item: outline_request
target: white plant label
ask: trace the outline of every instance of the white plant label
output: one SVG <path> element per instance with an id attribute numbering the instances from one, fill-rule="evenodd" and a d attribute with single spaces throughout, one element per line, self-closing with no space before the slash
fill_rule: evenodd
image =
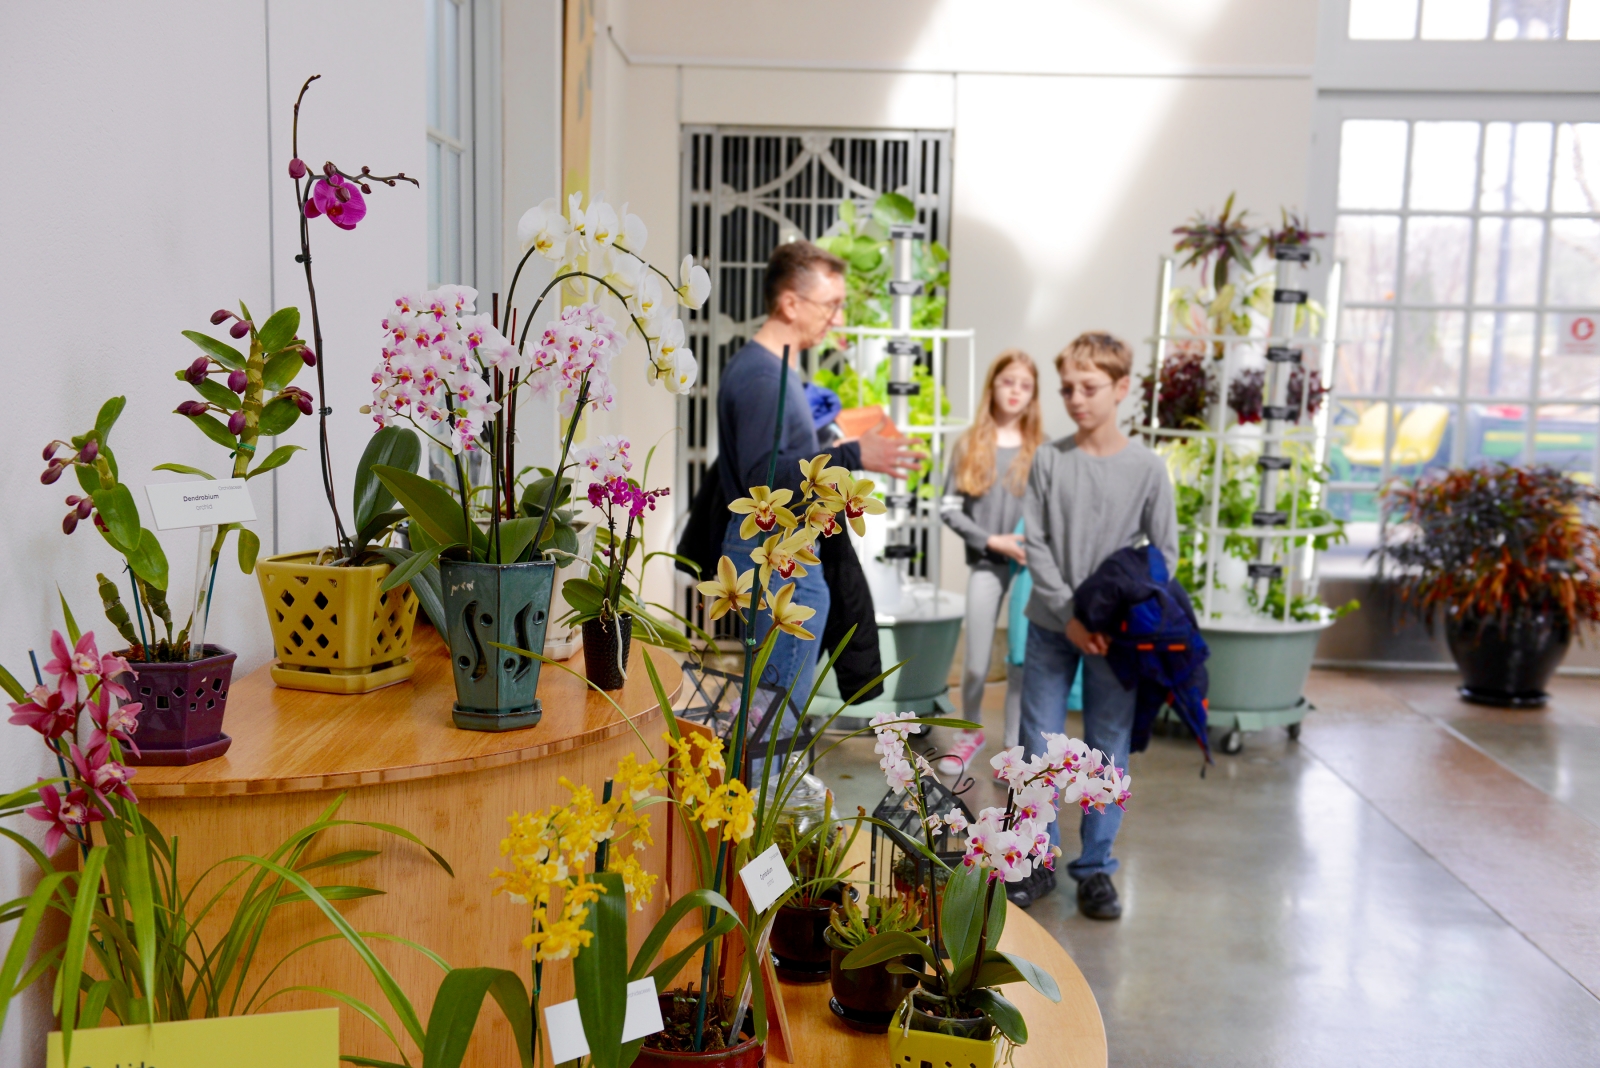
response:
<path id="1" fill-rule="evenodd" d="M 192 527 L 211 526 L 254 521 L 256 514 L 245 480 L 240 478 L 224 480 L 204 480 L 185 482 L 147 484 L 146 491 L 157 529 L 162 531 Z"/>
<path id="2" fill-rule="evenodd" d="M 793 885 L 793 879 L 778 845 L 774 844 L 740 870 L 740 876 L 756 913 L 764 912 L 788 889 Z"/>
<path id="3" fill-rule="evenodd" d="M 590 1051 L 585 1035 L 578 1001 L 574 999 L 546 1007 L 544 1011 L 551 1049 L 552 1062 L 558 1065 L 589 1055 Z M 624 1044 L 661 1031 L 664 1027 L 654 980 L 648 977 L 628 984 L 626 1007 L 621 1039 Z"/>
<path id="4" fill-rule="evenodd" d="M 664 1029 L 664 1022 L 660 1010 L 660 1005 L 654 979 L 647 977 L 628 984 L 626 1009 L 621 1038 L 622 1042 L 630 1042 L 658 1032 Z"/>
<path id="5" fill-rule="evenodd" d="M 545 1007 L 546 1029 L 549 1039 L 552 1063 L 559 1065 L 588 1055 L 590 1051 L 584 1032 L 577 999 Z"/>

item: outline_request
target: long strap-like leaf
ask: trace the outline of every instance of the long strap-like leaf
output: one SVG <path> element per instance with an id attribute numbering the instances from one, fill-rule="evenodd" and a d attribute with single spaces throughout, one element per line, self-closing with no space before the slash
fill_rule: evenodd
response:
<path id="1" fill-rule="evenodd" d="M 430 1014 L 422 1068 L 459 1068 L 466 1053 L 485 995 L 492 995 L 510 1022 L 523 1068 L 532 1068 L 532 1018 L 529 996 L 519 976 L 506 969 L 483 967 L 450 970 L 441 983 Z"/>

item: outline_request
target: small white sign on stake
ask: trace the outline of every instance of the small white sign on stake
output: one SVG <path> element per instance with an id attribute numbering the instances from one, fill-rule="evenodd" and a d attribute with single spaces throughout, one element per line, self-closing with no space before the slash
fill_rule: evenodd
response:
<path id="1" fill-rule="evenodd" d="M 755 911 L 759 913 L 766 911 L 783 893 L 793 885 L 793 879 L 778 844 L 774 843 L 771 847 L 756 857 L 741 869 L 739 873 Z"/>
<path id="2" fill-rule="evenodd" d="M 157 530 L 167 530 L 255 521 L 256 514 L 245 480 L 240 478 L 224 480 L 203 480 L 186 482 L 147 484 L 146 490 Z"/>
<path id="3" fill-rule="evenodd" d="M 553 1063 L 558 1065 L 589 1055 L 590 1049 L 585 1036 L 578 1000 L 574 999 L 546 1007 L 544 1012 Z M 624 1021 L 620 1039 L 624 1044 L 661 1031 L 664 1027 L 654 980 L 649 977 L 628 983 Z"/>

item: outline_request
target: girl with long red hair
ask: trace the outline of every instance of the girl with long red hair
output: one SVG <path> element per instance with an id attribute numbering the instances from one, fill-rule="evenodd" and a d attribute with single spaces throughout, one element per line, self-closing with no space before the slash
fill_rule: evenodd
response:
<path id="1" fill-rule="evenodd" d="M 958 773 L 982 750 L 981 707 L 1000 607 L 1014 574 L 1027 563 L 1019 528 L 1027 482 L 1035 451 L 1046 440 L 1038 395 L 1038 367 L 1030 356 L 1019 349 L 1009 349 L 996 356 L 988 369 L 974 424 L 959 441 L 948 466 L 941 512 L 944 523 L 964 540 L 970 573 L 967 591 L 961 715 L 975 726 L 956 735 L 941 762 L 941 772 Z M 1020 709 L 1020 668 L 1009 668 L 1006 713 L 1007 745 L 1015 745 Z"/>

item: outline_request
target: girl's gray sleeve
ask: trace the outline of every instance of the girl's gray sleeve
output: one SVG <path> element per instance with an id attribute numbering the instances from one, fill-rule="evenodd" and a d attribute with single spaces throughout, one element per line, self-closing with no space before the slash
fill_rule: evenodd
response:
<path id="1" fill-rule="evenodd" d="M 989 534 L 965 512 L 965 498 L 956 487 L 956 480 L 959 463 L 959 451 L 953 451 L 948 461 L 943 495 L 940 505 L 941 517 L 946 526 L 959 535 L 968 546 L 979 552 L 986 550 Z"/>

